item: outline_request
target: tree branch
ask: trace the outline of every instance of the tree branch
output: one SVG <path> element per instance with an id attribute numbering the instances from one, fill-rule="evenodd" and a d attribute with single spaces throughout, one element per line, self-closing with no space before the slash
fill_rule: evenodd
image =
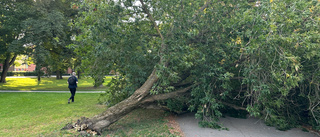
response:
<path id="1" fill-rule="evenodd" d="M 144 11 L 147 15 L 151 22 L 153 23 L 154 27 L 157 31 L 161 39 L 161 47 L 160 54 L 163 53 L 164 53 L 165 49 L 166 51 L 167 46 L 164 42 L 164 38 L 157 24 L 154 19 L 150 13 L 150 12 L 147 7 L 143 1 L 144 0 L 140 0 L 140 1 L 142 5 L 142 7 Z M 162 55 L 160 55 L 160 63 L 163 62 L 164 62 L 164 66 L 167 67 L 168 65 L 169 60 L 165 61 Z"/>
<path id="2" fill-rule="evenodd" d="M 198 11 L 199 12 L 197 12 L 193 15 L 193 19 L 189 22 L 193 22 L 201 11 L 202 11 L 209 6 L 212 2 L 212 0 L 208 0 L 204 3 L 206 4 L 202 6 Z"/>
<path id="3" fill-rule="evenodd" d="M 194 21 L 200 12 L 202 11 L 209 6 L 212 2 L 212 0 L 208 0 L 204 3 L 206 4 L 204 5 L 192 16 L 192 20 L 189 20 L 188 23 L 190 23 L 194 22 Z M 170 32 L 169 30 L 166 36 L 167 36 L 167 37 L 172 34 L 172 32 L 177 28 L 172 28 Z M 181 7 L 182 7 L 179 12 L 181 12 L 184 8 L 182 4 L 182 0 L 181 2 Z M 202 34 L 208 31 L 204 30 L 204 32 Z M 200 36 L 201 33 L 197 34 Z"/>
<path id="4" fill-rule="evenodd" d="M 243 110 L 247 111 L 246 108 L 237 106 L 233 104 L 231 104 L 226 102 L 220 101 L 222 104 L 233 108 L 237 110 Z"/>
<path id="5" fill-rule="evenodd" d="M 14 54 L 14 55 L 10 62 L 9 63 L 9 67 L 13 64 L 16 59 L 17 55 L 18 54 Z"/>
<path id="6" fill-rule="evenodd" d="M 173 92 L 162 94 L 157 95 L 153 95 L 144 99 L 141 103 L 142 104 L 148 103 L 156 101 L 164 100 L 168 99 L 173 98 L 188 91 L 189 90 L 193 87 L 199 84 L 194 84 L 196 85 L 191 85 L 185 88 L 177 90 Z"/>
<path id="7" fill-rule="evenodd" d="M 144 11 L 147 15 L 150 20 L 153 24 L 158 33 L 162 40 L 163 42 L 164 38 L 162 34 L 161 34 L 160 30 L 153 17 L 150 13 L 150 12 L 147 7 L 143 1 L 144 0 L 140 0 L 140 1 L 142 5 L 142 7 Z"/>

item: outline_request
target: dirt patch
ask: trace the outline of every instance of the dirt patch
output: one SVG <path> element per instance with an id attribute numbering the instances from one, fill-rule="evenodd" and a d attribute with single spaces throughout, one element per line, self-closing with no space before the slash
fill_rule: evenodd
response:
<path id="1" fill-rule="evenodd" d="M 170 133 L 173 134 L 177 135 L 181 137 L 185 137 L 185 136 L 180 127 L 179 123 L 176 122 L 176 116 L 172 114 L 167 117 L 168 121 L 167 125 L 168 125 Z"/>

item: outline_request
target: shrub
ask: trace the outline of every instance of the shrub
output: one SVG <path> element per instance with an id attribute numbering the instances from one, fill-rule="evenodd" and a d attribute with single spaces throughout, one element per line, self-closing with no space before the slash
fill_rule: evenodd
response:
<path id="1" fill-rule="evenodd" d="M 37 72 L 35 71 L 30 72 L 24 71 L 26 72 L 7 72 L 7 76 L 37 76 Z M 45 73 L 41 71 L 41 76 L 45 75 L 43 74 Z M 0 75 L 2 75 L 2 72 L 0 72 Z"/>

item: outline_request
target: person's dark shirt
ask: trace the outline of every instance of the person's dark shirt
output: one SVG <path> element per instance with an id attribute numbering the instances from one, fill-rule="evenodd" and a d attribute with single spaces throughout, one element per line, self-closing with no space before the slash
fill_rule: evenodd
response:
<path id="1" fill-rule="evenodd" d="M 76 81 L 76 83 L 74 84 L 70 84 L 70 82 L 68 88 L 77 88 L 77 84 L 78 80 L 77 77 L 73 76 L 70 77 L 75 77 Z"/>

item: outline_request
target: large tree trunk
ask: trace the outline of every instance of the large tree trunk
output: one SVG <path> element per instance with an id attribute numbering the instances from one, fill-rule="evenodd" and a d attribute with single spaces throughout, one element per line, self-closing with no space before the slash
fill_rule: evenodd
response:
<path id="1" fill-rule="evenodd" d="M 115 105 L 109 108 L 104 112 L 103 113 L 92 118 L 81 121 L 81 125 L 86 124 L 89 129 L 99 132 L 101 132 L 104 128 L 117 121 L 124 116 L 130 112 L 138 107 L 143 98 L 147 96 L 149 93 L 149 91 L 153 85 L 158 79 L 158 78 L 155 73 L 155 69 L 143 85 L 133 93 L 130 97 Z M 63 129 L 71 129 L 70 124 L 69 124 Z"/>
<path id="2" fill-rule="evenodd" d="M 170 93 L 157 95 L 150 95 L 150 90 L 154 84 L 158 79 L 154 70 L 152 73 L 143 85 L 138 89 L 128 98 L 113 106 L 109 108 L 101 114 L 91 118 L 90 119 L 84 118 L 78 121 L 76 126 L 70 123 L 63 128 L 63 130 L 68 129 L 76 128 L 80 131 L 81 130 L 88 130 L 88 129 L 101 133 L 103 129 L 104 129 L 113 123 L 117 121 L 127 114 L 134 110 L 134 109 L 138 108 L 142 105 L 148 104 L 158 100 L 162 100 L 174 97 L 189 90 L 191 86 Z M 81 127 L 87 127 L 85 128 L 79 128 Z"/>
<path id="3" fill-rule="evenodd" d="M 80 78 L 80 71 L 78 69 L 77 74 L 79 80 Z"/>
<path id="4" fill-rule="evenodd" d="M 60 70 L 57 70 L 56 73 L 56 79 L 63 79 L 62 74 L 61 68 Z"/>
<path id="5" fill-rule="evenodd" d="M 63 79 L 63 72 L 60 68 L 60 79 Z"/>
<path id="6" fill-rule="evenodd" d="M 60 71 L 58 69 L 56 72 L 56 79 L 60 79 Z"/>
<path id="7" fill-rule="evenodd" d="M 38 84 L 40 84 L 41 78 L 41 65 L 38 65 L 37 63 L 36 68 L 37 76 Z"/>
<path id="8" fill-rule="evenodd" d="M 3 69 L 2 71 L 0 83 L 6 83 L 6 81 L 7 73 L 10 67 L 14 62 L 15 61 L 17 56 L 16 54 L 12 57 L 13 56 L 9 54 L 11 53 L 7 54 L 6 58 L 3 64 Z"/>
<path id="9" fill-rule="evenodd" d="M 60 69 L 58 70 L 56 70 L 56 79 L 63 79 L 62 74 L 62 70 Z"/>

